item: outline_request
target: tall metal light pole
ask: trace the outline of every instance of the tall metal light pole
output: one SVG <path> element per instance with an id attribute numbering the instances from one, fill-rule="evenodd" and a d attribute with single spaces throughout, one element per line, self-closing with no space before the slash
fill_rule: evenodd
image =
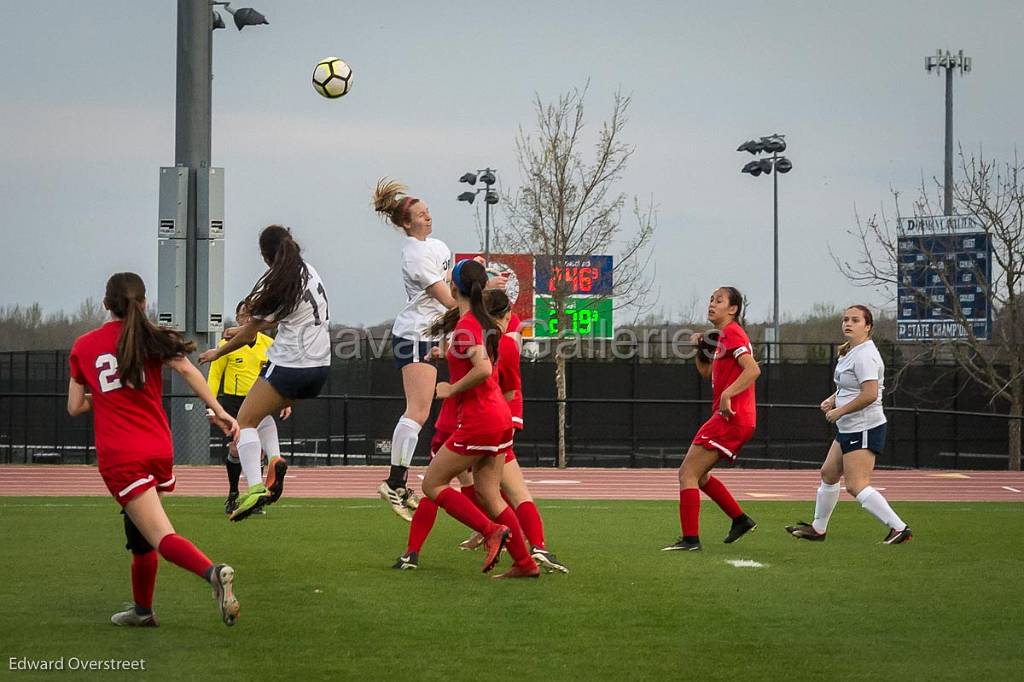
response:
<path id="1" fill-rule="evenodd" d="M 780 334 L 779 275 L 779 232 L 778 209 L 778 174 L 787 173 L 793 168 L 791 161 L 779 153 L 786 150 L 785 135 L 773 134 L 756 140 L 749 140 L 738 147 L 736 151 L 746 151 L 753 155 L 771 152 L 772 156 L 751 161 L 744 166 L 741 172 L 757 177 L 763 173 L 770 174 L 773 168 L 776 172 L 773 181 L 773 330 L 773 341 L 776 345 L 781 341 Z"/>
<path id="2" fill-rule="evenodd" d="M 949 50 L 943 52 L 940 48 L 935 55 L 930 55 L 925 58 L 927 73 L 934 71 L 937 75 L 940 69 L 945 69 L 945 157 L 944 180 L 944 215 L 953 216 L 953 92 L 952 85 L 954 72 L 958 69 L 964 74 L 970 73 L 972 69 L 972 59 L 964 55 L 963 50 L 959 50 L 956 54 L 951 54 Z"/>
<path id="3" fill-rule="evenodd" d="M 496 183 L 496 170 L 489 168 L 478 170 L 479 176 L 469 171 L 460 177 L 459 181 L 475 186 L 478 179 L 485 184 L 485 188 L 464 192 L 458 196 L 458 200 L 473 204 L 477 194 L 481 192 L 485 192 L 485 234 L 484 255 L 485 261 L 489 262 L 490 258 L 490 209 L 491 205 L 497 204 L 499 200 L 498 194 L 490 188 Z"/>
<path id="4" fill-rule="evenodd" d="M 212 6 L 220 5 L 233 14 L 236 27 L 269 23 L 264 16 L 251 8 L 233 10 L 228 3 L 205 0 L 177 0 L 176 93 L 175 128 L 175 167 L 160 168 L 159 226 L 158 231 L 158 322 L 178 329 L 202 351 L 216 341 L 216 335 L 223 327 L 223 256 L 224 220 L 223 170 L 211 167 L 212 107 L 212 31 L 225 25 Z M 177 398 L 171 400 L 170 420 L 177 461 L 206 464 L 209 459 L 209 431 L 203 406 L 194 399 Z M 172 373 L 171 394 L 182 395 L 190 391 L 180 375 Z"/>

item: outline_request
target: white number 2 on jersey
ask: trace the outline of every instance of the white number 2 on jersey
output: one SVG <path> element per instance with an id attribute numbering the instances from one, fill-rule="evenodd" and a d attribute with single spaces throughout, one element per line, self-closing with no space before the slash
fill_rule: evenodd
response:
<path id="1" fill-rule="evenodd" d="M 95 367 L 101 370 L 98 378 L 101 391 L 105 393 L 123 387 L 117 375 L 117 358 L 112 354 L 109 353 L 98 356 L 95 363 Z"/>

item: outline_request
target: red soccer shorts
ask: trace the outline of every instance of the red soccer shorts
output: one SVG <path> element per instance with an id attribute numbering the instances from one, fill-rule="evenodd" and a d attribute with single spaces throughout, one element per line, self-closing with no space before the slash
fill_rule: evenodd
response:
<path id="1" fill-rule="evenodd" d="M 500 455 L 505 456 L 512 448 L 514 431 L 511 427 L 502 431 L 490 434 L 470 435 L 458 430 L 443 444 L 448 449 L 458 454 L 468 456 L 495 456 Z"/>
<path id="2" fill-rule="evenodd" d="M 122 462 L 100 469 L 100 473 L 108 489 L 116 501 L 123 506 L 136 497 L 151 488 L 157 488 L 158 492 L 172 492 L 175 487 L 175 478 L 173 474 L 173 457 L 161 457 L 149 459 Z"/>
<path id="3" fill-rule="evenodd" d="M 736 424 L 716 413 L 702 425 L 692 441 L 693 444 L 709 450 L 717 450 L 722 458 L 734 463 L 741 448 L 752 436 L 755 430 L 755 426 Z"/>

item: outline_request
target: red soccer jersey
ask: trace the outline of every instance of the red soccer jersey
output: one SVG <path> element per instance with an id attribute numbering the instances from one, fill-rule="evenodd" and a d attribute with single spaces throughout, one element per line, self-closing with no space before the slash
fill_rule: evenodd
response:
<path id="1" fill-rule="evenodd" d="M 515 339 L 507 334 L 502 336 L 499 345 L 499 357 L 496 370 L 499 387 L 503 394 L 514 390 L 515 395 L 509 402 L 514 428 L 523 429 L 523 399 L 520 366 L 520 351 Z"/>
<path id="2" fill-rule="evenodd" d="M 482 383 L 457 395 L 457 410 L 458 430 L 468 435 L 479 434 L 491 434 L 511 428 L 512 424 L 509 404 L 504 398 L 498 385 L 496 372 L 492 371 L 491 375 Z M 469 349 L 474 346 L 483 346 L 483 329 L 472 312 L 468 312 L 460 318 L 453 332 L 447 356 L 450 380 L 453 385 L 463 378 L 472 368 L 472 362 L 468 356 Z"/>
<path id="3" fill-rule="evenodd" d="M 733 320 L 721 331 L 712 366 L 713 411 L 717 413 L 722 392 L 738 378 L 742 371 L 739 361 L 740 356 L 747 353 L 752 354 L 752 348 L 748 336 L 739 324 Z M 756 426 L 756 403 L 754 386 L 752 385 L 731 399 L 731 407 L 735 415 L 729 419 L 737 425 Z"/>
<path id="4" fill-rule="evenodd" d="M 162 403 L 162 362 L 156 359 L 145 364 L 143 386 L 136 388 L 123 385 L 117 373 L 116 349 L 123 322 L 116 319 L 78 338 L 73 345 L 69 359 L 71 377 L 91 393 L 96 449 L 100 469 L 128 461 L 172 456 L 173 450 L 170 429 Z"/>

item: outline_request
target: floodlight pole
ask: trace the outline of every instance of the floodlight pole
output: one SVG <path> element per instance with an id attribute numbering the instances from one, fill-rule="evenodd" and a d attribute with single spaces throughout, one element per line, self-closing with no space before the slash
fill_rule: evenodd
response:
<path id="1" fill-rule="evenodd" d="M 780 316 L 779 293 L 779 223 L 778 200 L 778 179 L 779 173 L 777 169 L 778 152 L 773 152 L 772 162 L 773 174 L 773 206 L 774 218 L 773 231 L 774 253 L 773 263 L 774 277 L 773 302 L 773 318 L 774 340 L 777 345 L 780 341 Z"/>
<path id="2" fill-rule="evenodd" d="M 963 75 L 972 71 L 972 59 L 963 54 L 963 50 L 959 50 L 955 55 L 948 50 L 944 53 L 940 48 L 935 55 L 926 56 L 926 71 L 930 72 L 934 70 L 945 69 L 945 137 L 944 182 L 944 215 L 953 215 L 953 74 L 958 68 Z"/>

